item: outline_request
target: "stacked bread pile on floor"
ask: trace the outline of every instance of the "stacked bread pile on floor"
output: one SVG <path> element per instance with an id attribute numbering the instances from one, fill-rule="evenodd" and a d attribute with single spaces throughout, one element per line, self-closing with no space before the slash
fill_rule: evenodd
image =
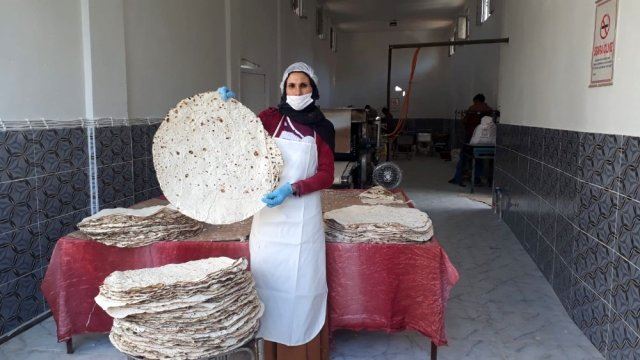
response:
<path id="1" fill-rule="evenodd" d="M 370 206 L 355 205 L 330 211 L 324 214 L 326 239 L 330 242 L 355 243 L 407 243 L 424 242 L 430 240 L 433 235 L 433 228 L 431 220 L 426 213 L 414 208 L 379 205 Z"/>
<path id="2" fill-rule="evenodd" d="M 110 335 L 111 342 L 125 354 L 146 359 L 200 359 L 215 356 L 238 348 L 253 338 L 258 328 L 263 306 L 258 297 L 251 274 L 246 270 L 248 262 L 244 259 L 236 260 L 220 257 L 163 266 L 156 268 L 114 272 L 106 278 L 95 301 L 115 320 Z"/>
<path id="3" fill-rule="evenodd" d="M 394 193 L 386 189 L 381 186 L 375 186 L 359 194 L 359 197 L 362 203 L 367 204 L 375 205 L 392 204 L 402 204 L 405 202 L 403 200 L 398 198 Z"/>
<path id="4" fill-rule="evenodd" d="M 140 209 L 119 208 L 102 210 L 94 215 L 84 219 L 78 224 L 78 228 L 88 236 L 93 239 L 104 244 L 122 247 L 138 247 L 164 240 L 181 240 L 195 236 L 203 230 L 203 224 L 184 215 L 171 206 L 153 206 Z"/>

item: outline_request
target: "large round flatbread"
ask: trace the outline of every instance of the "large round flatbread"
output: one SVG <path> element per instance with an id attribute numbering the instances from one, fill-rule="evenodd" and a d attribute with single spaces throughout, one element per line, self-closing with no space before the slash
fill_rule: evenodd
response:
<path id="1" fill-rule="evenodd" d="M 168 114 L 156 133 L 153 142 L 153 160 L 160 186 L 168 201 L 184 214 L 194 219 L 212 224 L 229 224 L 243 220 L 255 214 L 265 206 L 260 199 L 277 186 L 283 166 L 282 156 L 275 142 L 265 131 L 259 118 L 234 98 L 223 102 L 217 92 L 206 92 L 183 100 Z"/>

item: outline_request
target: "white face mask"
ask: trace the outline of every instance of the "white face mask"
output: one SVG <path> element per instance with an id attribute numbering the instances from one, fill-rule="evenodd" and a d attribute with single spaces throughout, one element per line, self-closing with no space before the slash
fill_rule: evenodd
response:
<path id="1" fill-rule="evenodd" d="M 314 101 L 312 98 L 312 93 L 309 93 L 304 95 L 298 96 L 291 96 L 287 95 L 287 102 L 293 109 L 298 110 L 302 110 Z"/>

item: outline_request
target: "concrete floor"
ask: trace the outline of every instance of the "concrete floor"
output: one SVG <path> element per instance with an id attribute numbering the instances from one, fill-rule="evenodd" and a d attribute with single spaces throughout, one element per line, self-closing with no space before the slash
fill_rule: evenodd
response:
<path id="1" fill-rule="evenodd" d="M 439 348 L 438 360 L 456 359 L 602 359 L 601 355 L 568 316 L 549 284 L 506 225 L 498 219 L 489 206 L 466 198 L 469 189 L 446 183 L 454 171 L 454 164 L 431 158 L 419 158 L 409 161 L 399 161 L 405 175 L 402 186 L 418 208 L 427 212 L 432 219 L 435 233 L 459 272 L 460 280 L 453 290 L 447 307 L 446 324 L 449 346 Z M 406 332 L 392 335 L 381 333 L 343 333 L 337 336 L 332 358 L 336 360 L 401 360 L 428 359 L 429 341 L 417 333 Z M 491 194 L 489 188 L 476 188 L 477 193 Z"/>
<path id="2" fill-rule="evenodd" d="M 411 161 L 399 161 L 405 175 L 403 186 L 418 208 L 427 211 L 432 218 L 437 236 L 460 273 L 460 281 L 454 289 L 449 303 L 446 320 L 449 346 L 439 348 L 439 359 L 599 359 L 603 358 L 567 315 L 550 286 L 505 224 L 499 221 L 488 206 L 460 196 L 466 190 L 446 182 L 453 172 L 453 164 L 436 159 L 420 157 Z M 0 346 L 0 359 L 22 360 L 51 359 L 125 359 L 110 344 L 105 335 L 79 336 L 74 339 L 76 353 L 72 356 L 66 356 L 64 344 L 56 343 L 54 322 L 51 318 Z M 335 337 L 332 359 L 337 360 L 391 359 L 396 360 L 428 359 L 429 341 L 417 333 L 409 332 L 395 334 L 338 332 Z"/>

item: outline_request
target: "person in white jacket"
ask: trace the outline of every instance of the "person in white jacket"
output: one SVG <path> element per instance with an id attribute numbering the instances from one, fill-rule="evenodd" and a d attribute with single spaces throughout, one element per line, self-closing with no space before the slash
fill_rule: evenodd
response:
<path id="1" fill-rule="evenodd" d="M 476 127 L 470 140 L 469 145 L 484 145 L 491 146 L 496 144 L 496 132 L 497 128 L 492 118 L 488 116 L 484 116 L 481 120 L 481 123 Z M 471 154 L 472 148 L 465 145 L 460 155 L 460 158 L 456 166 L 456 171 L 454 177 L 448 183 L 457 184 L 461 186 L 465 186 L 462 180 L 462 176 L 465 166 L 471 159 Z M 475 167 L 474 181 L 479 181 L 479 176 L 482 172 L 482 166 L 480 163 Z"/>
<path id="2" fill-rule="evenodd" d="M 495 145 L 496 141 L 496 131 L 497 127 L 492 118 L 488 116 L 484 116 L 481 120 L 481 122 L 475 129 L 473 133 L 472 137 L 470 141 L 470 145 Z"/>

